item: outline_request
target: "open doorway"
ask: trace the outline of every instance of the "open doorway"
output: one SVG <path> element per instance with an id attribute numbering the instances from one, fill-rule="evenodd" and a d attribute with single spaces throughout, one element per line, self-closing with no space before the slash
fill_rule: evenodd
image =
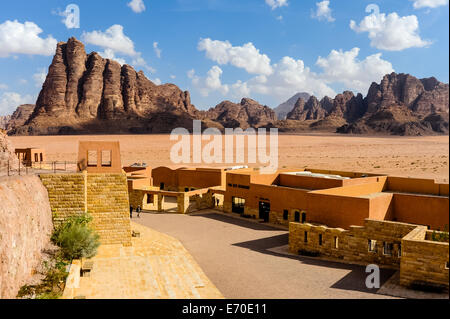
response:
<path id="1" fill-rule="evenodd" d="M 259 204 L 259 218 L 264 220 L 264 222 L 269 222 L 270 210 L 270 203 L 260 201 Z"/>

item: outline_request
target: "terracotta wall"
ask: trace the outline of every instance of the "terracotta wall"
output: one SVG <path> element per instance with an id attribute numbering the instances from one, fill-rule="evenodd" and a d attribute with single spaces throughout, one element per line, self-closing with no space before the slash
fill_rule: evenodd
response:
<path id="1" fill-rule="evenodd" d="M 402 194 L 394 194 L 394 217 L 397 221 L 422 225 L 429 226 L 433 229 L 443 229 L 445 225 L 449 225 L 449 200 L 447 197 L 429 196 Z"/>
<path id="2" fill-rule="evenodd" d="M 403 178 L 403 177 L 388 177 L 388 190 L 395 192 L 412 193 L 423 194 L 440 195 L 440 186 L 434 180 L 428 179 Z M 448 190 L 446 194 L 441 195 L 448 195 Z"/>
<path id="3" fill-rule="evenodd" d="M 394 209 L 394 195 L 389 193 L 385 193 L 370 199 L 369 206 L 369 218 L 373 220 L 378 220 L 382 221 L 385 220 L 389 221 L 394 219 L 395 214 Z"/>
<path id="4" fill-rule="evenodd" d="M 301 188 L 311 190 L 316 190 L 334 188 L 343 186 L 343 180 L 330 179 L 314 177 L 304 176 L 291 175 L 287 174 L 280 174 L 279 181 L 280 186 Z"/>

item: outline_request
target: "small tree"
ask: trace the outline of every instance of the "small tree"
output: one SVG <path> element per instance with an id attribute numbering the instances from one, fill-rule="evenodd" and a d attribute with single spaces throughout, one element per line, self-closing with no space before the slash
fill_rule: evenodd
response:
<path id="1" fill-rule="evenodd" d="M 52 236 L 52 241 L 61 248 L 61 252 L 67 260 L 86 258 L 92 258 L 97 254 L 97 250 L 100 244 L 99 239 L 99 235 L 92 230 L 89 225 L 93 218 L 88 214 L 84 214 L 79 216 L 69 218 L 65 223 L 56 228 Z"/>

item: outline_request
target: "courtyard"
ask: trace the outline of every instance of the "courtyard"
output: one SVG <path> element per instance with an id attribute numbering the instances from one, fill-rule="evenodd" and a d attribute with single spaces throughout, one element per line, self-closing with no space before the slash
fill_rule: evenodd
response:
<path id="1" fill-rule="evenodd" d="M 252 221 L 239 219 L 211 210 L 207 210 L 195 214 L 185 215 L 166 213 L 142 213 L 140 218 L 132 218 L 135 222 L 178 239 L 194 258 L 206 275 L 222 294 L 225 298 L 232 299 L 291 299 L 350 298 L 354 299 L 369 298 L 390 298 L 377 293 L 377 289 L 367 289 L 365 285 L 366 275 L 364 266 L 350 265 L 293 255 L 287 252 L 288 238 L 288 231 Z M 381 269 L 381 286 L 394 274 L 394 270 Z"/>

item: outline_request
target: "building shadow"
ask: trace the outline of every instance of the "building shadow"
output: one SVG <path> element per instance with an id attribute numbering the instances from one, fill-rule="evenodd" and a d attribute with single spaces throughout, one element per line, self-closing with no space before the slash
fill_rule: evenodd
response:
<path id="1" fill-rule="evenodd" d="M 310 265 L 351 271 L 329 288 L 356 291 L 368 293 L 377 293 L 379 288 L 370 289 L 365 286 L 366 279 L 369 274 L 365 272 L 366 266 L 342 263 L 335 261 L 325 260 L 318 257 L 310 257 L 279 252 L 271 250 L 282 246 L 288 245 L 289 235 L 287 234 L 284 234 L 245 242 L 232 244 L 235 246 L 250 249 L 256 252 L 289 259 L 296 260 L 300 263 Z M 396 270 L 384 268 L 380 268 L 380 288 L 395 274 Z"/>
<path id="2" fill-rule="evenodd" d="M 245 228 L 249 228 L 249 229 L 261 231 L 283 231 L 288 232 L 287 230 L 283 230 L 276 228 L 270 226 L 265 224 L 252 221 L 248 221 L 240 219 L 230 216 L 214 213 L 201 213 L 201 212 L 188 216 L 193 217 L 198 217 L 207 218 L 226 223 Z"/>

